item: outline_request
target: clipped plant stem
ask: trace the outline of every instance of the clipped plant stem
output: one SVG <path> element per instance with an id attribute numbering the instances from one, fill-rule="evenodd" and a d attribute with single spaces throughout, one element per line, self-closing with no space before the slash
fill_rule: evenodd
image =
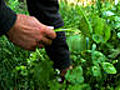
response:
<path id="1" fill-rule="evenodd" d="M 53 31 L 58 32 L 62 32 L 60 31 L 69 32 L 75 32 L 75 30 L 67 29 L 63 29 L 59 28 L 61 29 L 56 29 Z"/>

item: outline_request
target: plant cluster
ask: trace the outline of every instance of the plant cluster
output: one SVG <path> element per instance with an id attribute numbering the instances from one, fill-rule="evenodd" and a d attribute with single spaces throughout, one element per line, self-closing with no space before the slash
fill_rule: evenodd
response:
<path id="1" fill-rule="evenodd" d="M 6 37 L 4 36 L 0 38 L 0 62 L 1 60 L 0 67 L 0 89 L 7 90 L 63 90 L 119 90 L 120 88 L 120 69 L 119 71 L 120 63 L 120 49 L 119 45 L 120 41 L 120 8 L 118 3 L 118 5 L 114 5 L 108 2 L 102 3 L 98 0 L 99 1 L 95 5 L 84 7 L 77 5 L 73 6 L 67 5 L 63 2 L 60 3 L 60 12 L 65 22 L 65 26 L 61 29 L 54 30 L 57 32 L 60 31 L 66 31 L 67 41 L 71 53 L 71 57 L 74 69 L 68 71 L 65 76 L 65 80 L 63 83 L 59 83 L 60 78 L 61 79 L 59 74 L 59 70 L 54 70 L 53 67 L 53 63 L 49 58 L 46 53 L 44 49 L 41 49 L 41 50 L 37 48 L 35 52 L 26 51 L 18 47 L 13 45 L 12 43 L 8 41 Z M 8 5 L 17 12 L 20 13 L 28 14 L 28 12 L 23 10 L 23 7 L 21 10 L 21 3 L 20 3 L 16 0 L 9 0 Z"/>

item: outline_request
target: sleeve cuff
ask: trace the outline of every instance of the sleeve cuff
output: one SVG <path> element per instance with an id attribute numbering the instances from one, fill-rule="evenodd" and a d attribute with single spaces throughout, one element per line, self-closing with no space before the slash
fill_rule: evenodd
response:
<path id="1" fill-rule="evenodd" d="M 17 17 L 15 13 L 8 7 L 4 4 L 4 6 L 3 4 L 0 8 L 0 36 L 7 33 L 11 28 L 14 24 L 16 20 L 16 16 Z"/>

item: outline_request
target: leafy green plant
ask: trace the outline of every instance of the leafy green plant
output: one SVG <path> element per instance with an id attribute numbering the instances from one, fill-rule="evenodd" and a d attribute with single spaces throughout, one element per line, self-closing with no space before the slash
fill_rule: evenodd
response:
<path id="1" fill-rule="evenodd" d="M 53 67 L 53 63 L 49 58 L 46 53 L 44 49 L 39 49 L 37 48 L 35 52 L 26 51 L 18 47 L 13 45 L 12 43 L 8 41 L 6 37 L 4 36 L 0 38 L 0 62 L 1 60 L 0 67 L 0 89 L 6 90 L 8 89 L 13 90 L 70 90 L 106 90 L 119 90 L 120 88 L 120 69 L 119 71 L 120 63 L 120 44 L 119 46 L 120 40 L 119 42 L 120 37 L 119 32 L 120 34 L 120 11 L 119 4 L 116 5 L 116 6 L 108 2 L 102 3 L 98 0 L 97 4 L 91 6 L 85 7 L 84 7 L 77 5 L 73 7 L 68 5 L 67 3 L 67 5 L 63 2 L 60 3 L 61 7 L 60 6 L 61 10 L 60 12 L 65 22 L 65 26 L 59 29 L 56 29 L 55 32 L 65 31 L 67 36 L 67 41 L 70 50 L 71 56 L 70 56 L 72 60 L 74 68 L 72 70 L 68 70 L 65 76 L 65 81 L 61 84 L 59 83 L 60 75 L 58 74 L 59 70 L 54 70 Z M 8 3 L 11 8 L 18 13 L 28 14 L 28 13 L 25 8 L 24 12 L 23 4 L 19 2 L 16 0 L 9 0 Z"/>

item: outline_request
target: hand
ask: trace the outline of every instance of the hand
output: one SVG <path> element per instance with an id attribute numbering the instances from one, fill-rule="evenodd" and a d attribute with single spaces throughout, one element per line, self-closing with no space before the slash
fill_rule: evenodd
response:
<path id="1" fill-rule="evenodd" d="M 65 75 L 69 69 L 70 70 L 74 68 L 73 67 L 71 64 L 69 67 L 61 71 L 60 76 L 61 76 L 61 80 L 59 80 L 59 83 L 63 83 L 65 79 Z"/>
<path id="2" fill-rule="evenodd" d="M 8 39 L 11 41 L 16 45 L 17 45 L 27 50 L 35 50 L 36 46 L 40 47 L 41 48 L 45 45 L 51 45 L 52 43 L 52 39 L 55 39 L 56 38 L 56 34 L 53 30 L 48 27 L 49 26 L 44 25 L 38 21 L 35 17 L 29 16 L 19 14 L 18 13 L 17 18 L 15 25 L 11 28 L 11 31 L 10 29 L 8 33 L 7 31 Z"/>
<path id="3" fill-rule="evenodd" d="M 71 64 L 69 67 L 63 70 L 62 70 L 60 75 L 63 77 L 64 77 L 68 70 L 74 69 L 73 68 L 73 66 Z"/>

